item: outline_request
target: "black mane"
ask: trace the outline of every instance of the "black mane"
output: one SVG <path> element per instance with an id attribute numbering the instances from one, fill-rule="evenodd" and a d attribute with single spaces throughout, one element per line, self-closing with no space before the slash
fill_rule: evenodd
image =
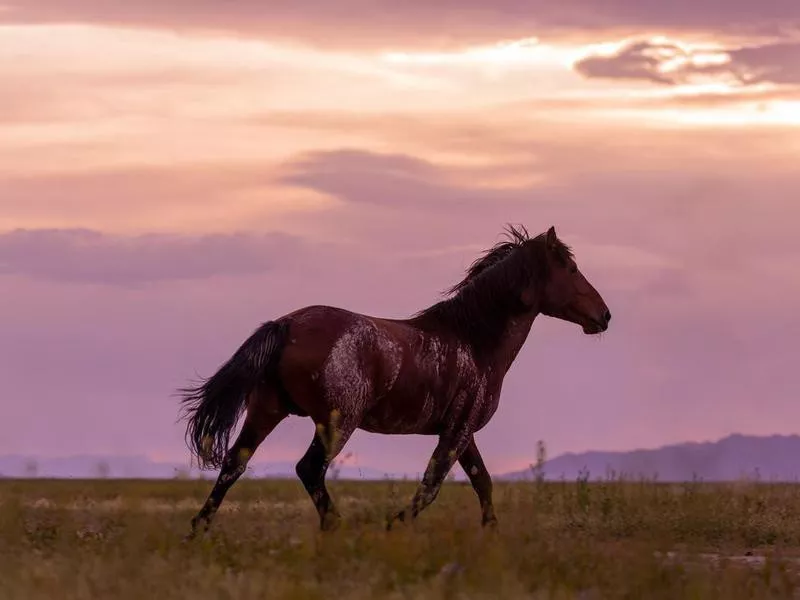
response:
<path id="1" fill-rule="evenodd" d="M 489 268 L 502 261 L 524 244 L 525 242 L 530 241 L 530 236 L 524 226 L 516 227 L 510 225 L 506 228 L 505 232 L 508 239 L 497 243 L 491 248 L 485 251 L 483 255 L 474 261 L 467 270 L 466 275 L 464 279 L 447 290 L 446 295 L 451 296 L 456 294 L 465 288 L 481 274 Z"/>
<path id="2" fill-rule="evenodd" d="M 505 230 L 506 239 L 497 243 L 471 264 L 464 279 L 445 292 L 447 298 L 417 313 L 413 319 L 444 325 L 461 337 L 466 337 L 479 347 L 484 346 L 500 335 L 509 315 L 523 311 L 524 307 L 521 302 L 521 291 L 533 282 L 543 280 L 546 275 L 546 232 L 531 238 L 525 227 L 508 225 Z M 555 250 L 557 260 L 567 262 L 573 255 L 571 249 L 558 240 Z"/>

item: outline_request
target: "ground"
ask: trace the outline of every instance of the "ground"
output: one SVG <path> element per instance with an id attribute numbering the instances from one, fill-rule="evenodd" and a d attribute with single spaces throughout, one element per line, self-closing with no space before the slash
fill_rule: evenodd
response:
<path id="1" fill-rule="evenodd" d="M 190 519 L 211 487 L 209 481 L 86 481 L 0 480 L 0 597 L 5 600 L 170 599 L 246 599 L 479 598 L 584 598 L 794 598 L 800 578 L 800 485 L 763 483 L 725 484 L 592 481 L 574 481 L 495 484 L 495 503 L 500 525 L 496 531 L 481 529 L 479 505 L 468 483 L 447 482 L 435 503 L 412 525 L 385 532 L 385 515 L 412 497 L 414 482 L 330 482 L 330 488 L 345 518 L 339 530 L 329 533 L 318 532 L 316 514 L 299 482 L 242 480 L 234 486 L 206 538 L 182 544 Z"/>

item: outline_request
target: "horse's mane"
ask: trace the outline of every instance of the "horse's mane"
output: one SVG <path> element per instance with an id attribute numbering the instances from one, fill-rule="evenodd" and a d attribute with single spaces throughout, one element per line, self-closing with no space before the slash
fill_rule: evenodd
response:
<path id="1" fill-rule="evenodd" d="M 487 250 L 469 266 L 463 279 L 445 292 L 445 299 L 417 313 L 414 318 L 446 322 L 459 333 L 467 334 L 480 343 L 493 335 L 500 322 L 509 312 L 518 308 L 512 304 L 521 301 L 516 293 L 535 279 L 541 280 L 545 275 L 546 263 L 545 246 L 547 233 L 531 237 L 524 226 L 508 225 L 505 229 L 505 238 Z M 555 249 L 556 259 L 565 262 L 574 256 L 571 249 L 558 239 Z"/>
<path id="2" fill-rule="evenodd" d="M 448 297 L 455 295 L 463 290 L 489 268 L 503 261 L 527 243 L 544 244 L 546 237 L 546 233 L 542 233 L 531 239 L 526 227 L 522 226 L 507 225 L 505 229 L 505 235 L 507 239 L 500 241 L 486 251 L 470 265 L 463 280 L 448 289 L 445 293 Z M 574 255 L 570 247 L 558 240 L 555 250 L 559 259 L 565 262 Z"/>

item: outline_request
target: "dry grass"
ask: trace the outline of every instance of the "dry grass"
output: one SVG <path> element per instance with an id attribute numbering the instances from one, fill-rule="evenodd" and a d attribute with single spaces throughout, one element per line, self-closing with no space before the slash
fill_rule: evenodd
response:
<path id="1" fill-rule="evenodd" d="M 340 530 L 327 534 L 318 533 L 316 515 L 299 482 L 243 480 L 233 488 L 209 535 L 190 544 L 180 543 L 189 521 L 211 487 L 207 481 L 24 481 L 0 480 L 0 596 L 4 599 L 83 599 L 264 598 L 268 599 L 453 598 L 792 598 L 800 577 L 800 486 L 761 483 L 728 485 L 595 482 L 495 484 L 495 501 L 501 528 L 495 532 L 481 530 L 478 504 L 469 485 L 448 483 L 435 503 L 413 524 L 387 533 L 383 526 L 386 513 L 411 498 L 414 483 L 331 482 L 330 487 L 346 518 Z"/>

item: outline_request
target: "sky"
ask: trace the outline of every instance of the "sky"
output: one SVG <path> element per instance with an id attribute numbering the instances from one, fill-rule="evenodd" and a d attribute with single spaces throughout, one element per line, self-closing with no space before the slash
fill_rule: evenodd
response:
<path id="1" fill-rule="evenodd" d="M 615 315 L 609 331 L 598 338 L 585 336 L 577 326 L 541 316 L 505 382 L 499 410 L 476 439 L 493 473 L 523 468 L 536 460 L 536 442 L 543 439 L 551 456 L 569 451 L 626 449 L 721 437 L 733 432 L 761 434 L 800 432 L 800 372 L 796 367 L 800 295 L 800 7 L 795 0 L 607 0 L 461 0 L 224 1 L 218 0 L 0 0 L 0 407 L 0 454 L 144 454 L 156 460 L 188 461 L 175 389 L 216 369 L 258 324 L 305 305 L 331 304 L 377 316 L 403 317 L 435 302 L 481 251 L 497 241 L 506 223 L 522 223 L 534 234 L 554 226 Z M 351 463 L 397 471 L 419 472 L 435 446 L 435 438 L 357 433 L 347 446 Z M 312 422 L 291 417 L 262 444 L 254 461 L 298 460 L 312 438 Z"/>

